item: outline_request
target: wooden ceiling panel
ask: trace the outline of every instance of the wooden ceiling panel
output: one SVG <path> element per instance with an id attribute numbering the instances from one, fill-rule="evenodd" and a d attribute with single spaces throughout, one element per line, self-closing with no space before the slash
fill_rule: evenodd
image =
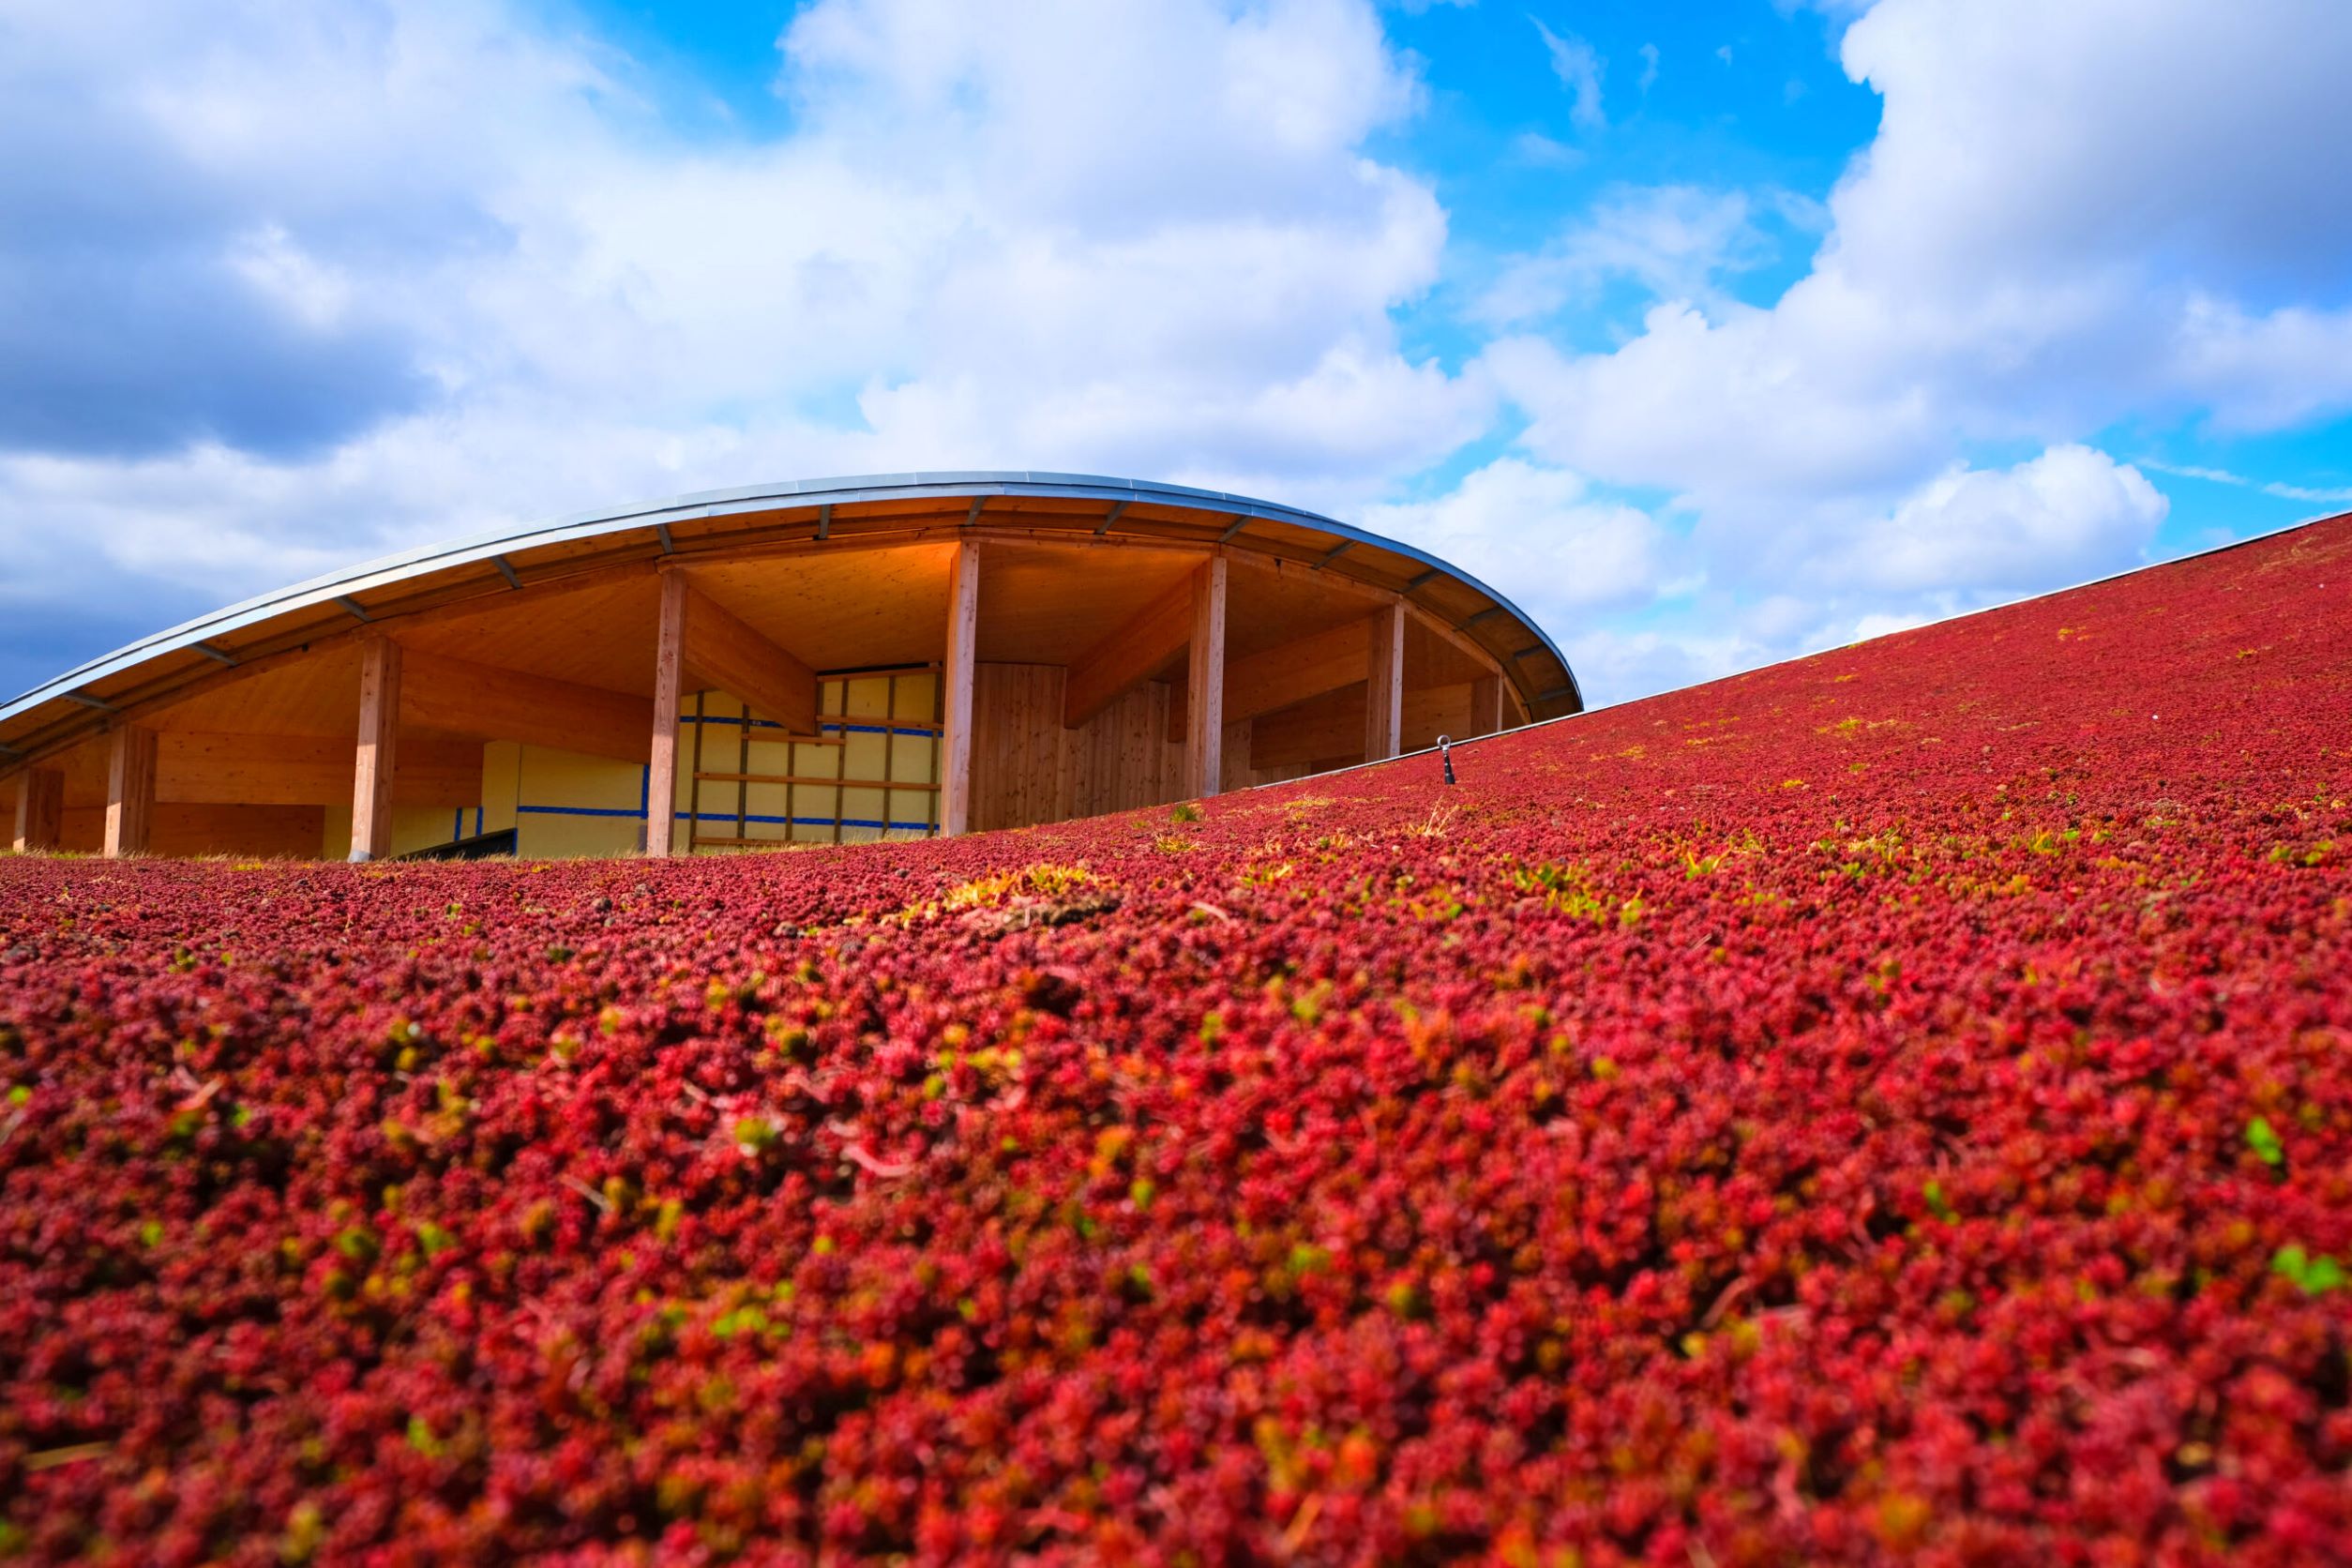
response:
<path id="1" fill-rule="evenodd" d="M 355 646 L 340 645 L 216 687 L 165 708 L 145 721 L 165 731 L 308 735 L 356 738 L 359 686 L 359 653 Z"/>
<path id="2" fill-rule="evenodd" d="M 1135 548 L 983 547 L 976 656 L 987 662 L 1069 665 L 1135 619 L 1202 565 L 1199 553 Z"/>
<path id="3" fill-rule="evenodd" d="M 651 576 L 632 574 L 616 580 L 589 580 L 560 594 L 533 590 L 533 597 L 486 597 L 478 611 L 398 631 L 400 641 L 420 651 L 641 696 L 651 695 L 657 615 L 656 587 Z"/>
<path id="4" fill-rule="evenodd" d="M 1450 641 L 1431 629 L 1421 618 L 1408 613 L 1405 644 L 1405 681 L 1408 691 L 1463 683 L 1492 672 Z"/>
<path id="5" fill-rule="evenodd" d="M 819 671 L 936 660 L 943 656 L 948 573 L 955 545 L 942 542 L 890 548 L 804 552 L 694 566 L 691 573 L 696 586 L 768 638 Z"/>
<path id="6" fill-rule="evenodd" d="M 1360 595 L 1317 582 L 1312 574 L 1282 574 L 1234 569 L 1229 579 L 1228 660 L 1245 657 L 1368 614 L 1371 608 Z"/>

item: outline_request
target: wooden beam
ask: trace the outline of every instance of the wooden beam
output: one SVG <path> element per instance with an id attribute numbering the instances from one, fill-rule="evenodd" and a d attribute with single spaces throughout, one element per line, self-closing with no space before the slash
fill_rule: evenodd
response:
<path id="1" fill-rule="evenodd" d="M 1189 574 L 1127 625 L 1115 631 L 1070 666 L 1065 688 L 1064 727 L 1076 729 L 1150 677 L 1187 643 L 1193 635 L 1196 608 L 1195 576 Z"/>
<path id="2" fill-rule="evenodd" d="M 650 857 L 669 857 L 674 852 L 676 796 L 679 770 L 679 733 L 691 589 L 684 576 L 667 573 L 660 579 L 659 615 L 655 661 L 655 691 L 647 730 L 650 736 L 644 852 Z"/>
<path id="3" fill-rule="evenodd" d="M 1400 594 L 1349 576 L 1322 564 L 1323 557 L 1302 559 L 1233 545 L 1219 546 L 1217 550 L 1233 564 L 1280 579 L 1309 581 L 1382 607 L 1403 602 Z"/>
<path id="4" fill-rule="evenodd" d="M 1503 728 L 1503 682 L 1498 674 L 1486 674 L 1474 678 L 1470 684 L 1471 704 L 1471 719 L 1469 735 L 1481 735 L 1500 732 Z"/>
<path id="5" fill-rule="evenodd" d="M 353 823 L 349 860 L 364 864 L 390 855 L 393 842 L 393 798 L 400 700 L 401 648 L 387 636 L 369 640 L 362 648 L 358 732 L 353 788 Z"/>
<path id="6" fill-rule="evenodd" d="M 158 769 L 158 803 L 234 806 L 339 806 L 354 800 L 355 750 L 349 737 L 164 731 L 160 737 Z M 463 807 L 482 804 L 482 743 L 410 731 L 400 736 L 393 791 L 394 806 Z"/>
<path id="7" fill-rule="evenodd" d="M 1431 634 L 1459 651 L 1477 670 L 1504 673 L 1502 663 L 1496 655 L 1451 622 L 1417 603 L 1408 602 L 1409 614 Z"/>
<path id="8" fill-rule="evenodd" d="M 1219 792 L 1224 782 L 1220 753 L 1224 738 L 1224 706 L 1228 562 L 1214 557 L 1196 571 L 1192 579 L 1193 612 L 1188 646 L 1186 725 L 1184 792 L 1188 798 L 1200 798 Z"/>
<path id="9" fill-rule="evenodd" d="M 427 653 L 412 647 L 403 650 L 400 702 L 403 725 L 639 762 L 646 759 L 646 737 L 652 726 L 652 704 L 647 699 L 573 682 Z"/>
<path id="10" fill-rule="evenodd" d="M 746 623 L 700 589 L 688 586 L 685 618 L 684 668 L 686 686 L 696 689 L 715 687 L 746 701 L 756 716 L 774 720 L 793 735 L 813 736 L 817 733 L 818 678 L 812 667 Z"/>
<path id="11" fill-rule="evenodd" d="M 1369 618 L 1364 722 L 1364 761 L 1375 761 L 1396 756 L 1401 748 L 1405 609 L 1401 602 L 1378 611 Z"/>
<path id="12" fill-rule="evenodd" d="M 1229 666 L 1225 700 L 1228 719 L 1252 718 L 1364 680 L 1371 641 L 1371 627 L 1368 620 L 1356 617 L 1341 625 L 1238 660 Z"/>
<path id="13" fill-rule="evenodd" d="M 494 577 L 484 580 L 492 586 L 434 590 L 438 596 L 417 608 L 382 616 L 374 626 L 311 626 L 261 640 L 237 651 L 235 666 L 202 665 L 192 677 L 180 671 L 118 693 L 113 700 L 122 718 L 143 722 L 184 701 L 386 632 L 385 621 L 396 618 L 400 633 L 478 615 L 492 608 L 483 600 L 494 595 L 500 608 L 608 585 L 631 577 L 654 575 L 656 565 L 651 559 L 616 565 L 592 565 L 559 578 L 532 581 L 520 590 L 509 590 Z M 16 769 L 68 751 L 98 736 L 101 727 L 78 721 L 45 726 L 23 743 L 24 756 L 0 764 L 0 778 Z M 415 656 L 412 653 L 408 665 L 413 676 Z"/>
<path id="14" fill-rule="evenodd" d="M 113 731 L 111 743 L 108 776 L 108 793 L 102 846 L 104 855 L 111 858 L 145 853 L 150 845 L 154 819 L 158 738 L 156 731 L 134 724 L 122 724 Z"/>
<path id="15" fill-rule="evenodd" d="M 951 565 L 942 674 L 943 727 L 941 749 L 941 835 L 949 837 L 966 832 L 971 822 L 972 799 L 972 725 L 980 556 L 978 544 L 968 540 L 957 545 Z"/>
<path id="16" fill-rule="evenodd" d="M 57 849 L 62 840 L 65 785 L 64 771 L 56 768 L 35 767 L 19 776 L 13 848 L 20 852 Z"/>

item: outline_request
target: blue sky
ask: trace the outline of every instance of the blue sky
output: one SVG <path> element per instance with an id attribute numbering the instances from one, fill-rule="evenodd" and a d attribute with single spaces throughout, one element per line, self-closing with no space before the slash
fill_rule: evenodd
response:
<path id="1" fill-rule="evenodd" d="M 504 523 L 757 480 L 917 467 L 1063 468 L 1219 486 L 1322 509 L 1437 550 L 1507 590 L 1554 632 L 1595 700 L 1617 701 L 2352 508 L 2352 173 L 2316 143 L 2352 74 L 2352 13 L 2331 0 L 1935 0 L 1376 5 L 1366 0 L 850 0 L 671 7 L 620 0 L 233 0 L 200 8 L 18 0 L 0 18 L 0 679 L 14 691 L 161 625 L 341 563 Z"/>

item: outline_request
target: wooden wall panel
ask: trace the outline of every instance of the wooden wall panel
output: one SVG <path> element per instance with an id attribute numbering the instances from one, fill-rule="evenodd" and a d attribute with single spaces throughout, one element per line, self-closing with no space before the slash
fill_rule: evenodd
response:
<path id="1" fill-rule="evenodd" d="M 1126 692 L 1069 735 L 1065 751 L 1070 815 L 1088 816 L 1165 803 L 1179 797 L 1184 746 L 1165 739 L 1171 691 L 1165 682 L 1148 682 Z"/>
<path id="2" fill-rule="evenodd" d="M 309 736 L 194 733 L 167 731 L 161 733 L 158 764 L 158 797 L 164 802 L 233 805 L 350 805 L 354 797 L 354 746 L 346 739 Z M 396 806 L 461 807 L 482 804 L 483 746 L 478 742 L 403 731 L 399 744 L 399 764 L 394 776 L 393 801 Z"/>
<path id="3" fill-rule="evenodd" d="M 329 808 L 322 806 L 255 806 L 164 802 L 155 805 L 146 852 L 158 855 L 222 855 L 241 857 L 317 859 L 321 854 Z M 68 807 L 65 814 L 65 847 L 88 852 L 98 848 L 103 840 L 105 807 Z"/>
<path id="4" fill-rule="evenodd" d="M 973 697 L 973 787 L 971 825 L 973 831 L 1019 826 L 1059 820 L 1067 814 L 1063 750 L 1073 733 L 1063 726 L 1065 671 L 1057 665 L 977 663 Z"/>
<path id="5" fill-rule="evenodd" d="M 1253 770 L 1271 770 L 1302 763 L 1335 763 L 1343 766 L 1359 760 L 1365 727 L 1364 686 L 1359 685 L 1254 720 L 1251 744 Z M 1470 710 L 1470 684 L 1409 692 L 1402 701 L 1400 715 L 1405 749 L 1419 749 L 1433 744 L 1439 733 L 1464 734 Z"/>
<path id="6" fill-rule="evenodd" d="M 1253 726 L 1249 719 L 1229 719 L 1224 725 L 1221 757 L 1220 792 L 1247 788 L 1253 781 L 1251 746 Z"/>
<path id="7" fill-rule="evenodd" d="M 65 794 L 65 776 L 61 770 L 51 767 L 33 767 L 19 775 L 15 782 L 13 848 L 20 852 L 58 849 L 61 845 Z"/>
<path id="8" fill-rule="evenodd" d="M 110 857 L 150 853 L 156 800 L 158 736 L 154 729 L 125 723 L 112 731 L 103 837 L 103 853 Z"/>
<path id="9" fill-rule="evenodd" d="M 1364 680 L 1370 656 L 1371 623 L 1359 616 L 1342 624 L 1233 662 L 1229 665 L 1224 699 L 1228 717 L 1251 718 Z"/>
<path id="10" fill-rule="evenodd" d="M 1465 682 L 1428 689 L 1409 691 L 1402 703 L 1402 749 L 1409 751 L 1433 746 L 1440 733 L 1457 741 L 1483 732 L 1474 723 L 1474 683 Z"/>
<path id="11" fill-rule="evenodd" d="M 1504 682 L 1499 675 L 1489 674 L 1474 678 L 1469 688 L 1469 714 L 1461 734 L 1467 736 L 1500 732 L 1504 727 Z"/>

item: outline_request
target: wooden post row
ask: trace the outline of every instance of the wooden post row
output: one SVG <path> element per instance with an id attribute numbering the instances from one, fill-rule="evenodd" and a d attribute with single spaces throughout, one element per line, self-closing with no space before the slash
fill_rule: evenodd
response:
<path id="1" fill-rule="evenodd" d="M 147 852 L 151 840 L 156 796 L 158 741 L 156 731 L 127 723 L 113 730 L 110 753 L 108 801 L 104 827 L 103 854 L 111 859 Z"/>
<path id="2" fill-rule="evenodd" d="M 657 858 L 673 854 L 685 641 L 689 585 L 683 574 L 666 571 L 660 578 L 659 620 L 656 654 L 654 705 L 646 799 L 645 854 Z"/>
<path id="3" fill-rule="evenodd" d="M 945 650 L 942 671 L 942 733 L 941 739 L 940 831 L 942 837 L 958 836 L 969 829 L 972 787 L 972 720 L 980 550 L 975 541 L 958 542 L 950 570 Z"/>
<path id="4" fill-rule="evenodd" d="M 362 864 L 389 856 L 393 849 L 393 790 L 397 762 L 397 741 L 400 711 L 401 649 L 390 637 L 372 637 L 363 645 L 357 744 L 354 779 L 353 824 L 349 861 Z"/>

